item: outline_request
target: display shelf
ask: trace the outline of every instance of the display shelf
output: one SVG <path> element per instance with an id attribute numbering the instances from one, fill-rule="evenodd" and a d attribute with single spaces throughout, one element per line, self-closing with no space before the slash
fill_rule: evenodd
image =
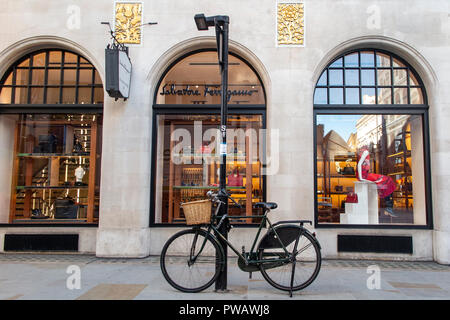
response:
<path id="1" fill-rule="evenodd" d="M 89 187 L 87 186 L 16 186 L 16 189 L 19 190 L 41 190 L 39 189 L 48 190 L 46 189 L 50 190 L 54 189 L 55 190 L 78 189 L 86 189 Z"/>
<path id="2" fill-rule="evenodd" d="M 94 121 L 79 122 L 67 121 L 37 121 L 21 120 L 16 123 L 14 146 L 13 177 L 11 185 L 10 215 L 9 221 L 13 223 L 19 216 L 39 224 L 39 219 L 31 219 L 33 209 L 47 210 L 52 207 L 56 197 L 70 194 L 74 198 L 80 199 L 80 192 L 83 198 L 87 198 L 87 208 L 84 220 L 91 224 L 95 220 L 94 213 L 97 201 L 96 196 L 96 166 L 99 156 L 97 152 L 98 134 L 98 119 Z M 75 166 L 83 167 L 84 172 L 81 177 L 75 177 Z M 40 137 L 52 135 L 54 139 L 45 139 Z M 75 181 L 82 182 L 83 185 L 76 185 Z M 71 185 L 62 185 L 69 181 Z M 55 221 L 52 219 L 45 219 L 44 221 Z"/>
<path id="3" fill-rule="evenodd" d="M 18 152 L 17 157 L 24 158 L 47 158 L 51 157 L 68 158 L 80 158 L 78 157 L 84 158 L 88 158 L 90 157 L 90 153 L 65 154 L 51 153 L 19 153 Z"/>
<path id="4" fill-rule="evenodd" d="M 410 132 L 405 130 L 396 136 L 395 140 L 397 143 L 395 152 L 386 157 L 391 161 L 392 161 L 390 169 L 387 174 L 395 180 L 401 180 L 404 188 L 401 190 L 395 190 L 393 194 L 393 198 L 397 200 L 402 198 L 407 209 L 411 206 L 413 201 L 412 190 L 408 190 L 406 186 L 407 183 L 411 183 L 412 175 L 412 171 L 410 167 L 411 157 L 410 143 L 407 143 L 407 140 L 410 139 Z"/>
<path id="5" fill-rule="evenodd" d="M 349 191 L 346 190 L 356 179 L 357 156 L 353 153 L 345 154 L 340 154 L 326 155 L 322 158 L 317 159 L 318 166 L 317 169 L 317 187 L 318 189 L 317 194 L 318 218 L 319 222 L 339 222 L 339 214 L 342 210 L 342 203 L 345 199 Z M 353 174 L 343 174 L 344 167 L 351 167 L 350 172 Z M 341 186 L 347 191 L 335 191 L 335 186 Z M 323 201 L 320 199 L 327 199 L 327 201 Z"/>
<path id="6" fill-rule="evenodd" d="M 188 190 L 192 189 L 195 190 L 206 190 L 211 189 L 216 190 L 220 188 L 217 186 L 173 186 L 173 189 Z M 245 190 L 245 186 L 237 186 L 235 187 L 231 186 L 227 186 L 226 189 L 238 189 Z"/>
<path id="7" fill-rule="evenodd" d="M 55 224 L 59 224 L 57 223 L 64 224 L 73 224 L 80 223 L 84 224 L 87 222 L 87 218 L 77 219 L 58 219 L 50 218 L 51 217 L 44 219 L 14 219 L 13 222 L 15 224 L 27 223 L 40 224 L 50 223 Z"/>

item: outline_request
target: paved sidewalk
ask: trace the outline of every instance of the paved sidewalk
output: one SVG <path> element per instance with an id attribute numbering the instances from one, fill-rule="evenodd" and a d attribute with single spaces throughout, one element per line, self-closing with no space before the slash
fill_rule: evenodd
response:
<path id="1" fill-rule="evenodd" d="M 216 300 L 288 300 L 288 294 L 272 287 L 264 280 L 259 272 L 254 272 L 251 280 L 247 274 L 239 270 L 235 259 L 229 259 L 228 293 L 214 293 L 214 285 L 204 292 L 193 294 L 182 293 L 170 287 L 161 274 L 158 257 L 149 257 L 142 259 L 105 259 L 89 255 L 67 254 L 0 254 L 0 300 L 87 300 L 91 299 L 100 300 Z M 337 300 L 371 300 L 450 299 L 450 267 L 429 262 L 364 261 L 342 260 L 324 260 L 318 278 L 307 288 L 294 294 L 293 299 L 318 300 L 328 299 Z M 81 289 L 67 289 L 67 279 L 73 274 L 67 272 L 70 266 L 78 266 L 81 273 Z M 367 283 L 373 273 L 368 273 L 368 266 L 377 265 L 380 271 L 380 288 L 369 289 Z"/>

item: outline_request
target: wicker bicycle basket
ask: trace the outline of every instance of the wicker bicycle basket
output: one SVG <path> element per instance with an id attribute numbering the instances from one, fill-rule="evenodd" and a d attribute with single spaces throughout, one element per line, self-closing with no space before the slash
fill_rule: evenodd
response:
<path id="1" fill-rule="evenodd" d="M 211 220 L 211 212 L 212 204 L 210 200 L 198 200 L 200 201 L 195 201 L 183 203 L 181 205 L 183 209 L 186 220 L 186 224 L 189 225 L 208 224 Z"/>

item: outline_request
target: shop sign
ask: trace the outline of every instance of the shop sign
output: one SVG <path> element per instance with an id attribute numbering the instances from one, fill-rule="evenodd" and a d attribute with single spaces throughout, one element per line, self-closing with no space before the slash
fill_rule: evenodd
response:
<path id="1" fill-rule="evenodd" d="M 187 85 L 181 86 L 173 84 L 165 84 L 162 88 L 159 94 L 163 96 L 165 95 L 170 96 L 170 95 L 183 96 L 191 96 L 206 97 L 210 96 L 212 97 L 217 96 L 221 96 L 221 85 L 202 85 L 203 89 L 201 90 L 198 85 Z M 240 88 L 238 89 L 228 90 L 228 101 L 234 96 L 251 96 L 259 91 L 255 89 L 248 89 Z"/>
<path id="2" fill-rule="evenodd" d="M 105 48 L 106 79 L 106 90 L 110 96 L 116 99 L 122 98 L 126 100 L 129 97 L 132 67 L 132 65 L 126 50 L 122 50 L 118 48 Z"/>

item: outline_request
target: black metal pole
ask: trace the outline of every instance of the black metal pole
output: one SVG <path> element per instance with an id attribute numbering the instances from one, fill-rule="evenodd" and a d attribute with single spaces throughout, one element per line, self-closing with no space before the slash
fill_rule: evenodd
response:
<path id="1" fill-rule="evenodd" d="M 219 61 L 221 73 L 221 117 L 220 132 L 221 136 L 220 159 L 220 175 L 219 192 L 218 197 L 226 205 L 222 205 L 219 214 L 220 216 L 227 214 L 228 210 L 228 200 L 226 188 L 226 173 L 227 147 L 227 133 L 228 95 L 228 36 L 229 18 L 226 16 L 221 16 L 221 20 L 215 22 L 217 42 L 218 46 Z M 220 242 L 224 251 L 225 257 L 223 269 L 215 283 L 215 287 L 216 291 L 227 291 L 227 244 L 219 237 Z M 229 222 L 227 218 L 218 230 L 226 240 L 228 238 Z"/>

